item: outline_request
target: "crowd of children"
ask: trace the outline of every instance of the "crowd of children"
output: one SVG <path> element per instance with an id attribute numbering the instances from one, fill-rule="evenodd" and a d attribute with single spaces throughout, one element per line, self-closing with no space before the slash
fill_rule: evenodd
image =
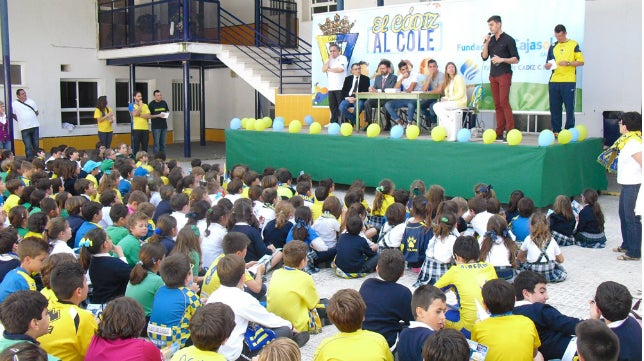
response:
<path id="1" fill-rule="evenodd" d="M 41 149 L 33 162 L 17 161 L 9 151 L 1 153 L 2 226 L 0 234 L 0 316 L 5 329 L 0 346 L 9 350 L 40 345 L 49 359 L 78 360 L 140 359 L 287 360 L 301 360 L 299 349 L 326 324 L 333 323 L 340 332 L 322 342 L 315 353 L 314 360 L 403 360 L 461 360 L 470 352 L 466 337 L 487 347 L 489 359 L 567 359 L 575 353 L 573 335 L 591 340 L 579 345 L 579 356 L 591 361 L 598 351 L 592 341 L 615 342 L 600 326 L 563 315 L 547 304 L 546 283 L 566 280 L 562 247 L 578 244 L 583 247 L 605 247 L 604 218 L 595 190 L 585 189 L 578 205 L 565 196 L 558 196 L 550 213 L 543 213 L 519 190 L 513 192 L 504 210 L 491 185 L 476 184 L 472 199 L 446 198 L 444 188 L 415 180 L 408 190 L 398 189 L 390 179 L 381 180 L 372 205 L 365 202 L 365 184 L 356 180 L 342 199 L 336 195 L 333 180 L 324 178 L 315 185 L 309 174 L 301 174 L 295 179 L 287 169 L 266 168 L 261 175 L 239 164 L 226 173 L 221 167 L 194 160 L 188 170 L 158 154 L 153 159 L 142 150 L 132 158 L 127 145 L 121 143 L 116 150 L 98 148 L 90 154 L 66 146 L 54 147 L 47 161 Z M 600 286 L 591 305 L 591 318 L 603 318 L 618 337 L 620 359 L 641 359 L 641 327 L 629 317 L 631 296 L 622 285 L 607 281 Z M 340 278 L 361 278 L 375 271 L 379 277 L 366 279 L 358 290 L 338 290 L 330 300 L 320 299 L 312 275 L 327 266 Z M 396 282 L 408 270 L 419 274 L 413 292 Z M 456 296 L 456 304 L 446 304 L 449 291 Z M 499 339 L 500 332 L 513 336 Z"/>

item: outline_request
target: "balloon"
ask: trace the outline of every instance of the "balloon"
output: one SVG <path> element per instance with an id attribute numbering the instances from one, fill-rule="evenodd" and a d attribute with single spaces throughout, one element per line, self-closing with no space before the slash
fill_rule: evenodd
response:
<path id="1" fill-rule="evenodd" d="M 373 123 L 367 127 L 367 132 L 366 130 L 367 136 L 368 138 L 376 137 L 380 134 L 381 130 L 379 124 Z"/>
<path id="2" fill-rule="evenodd" d="M 247 129 L 248 125 L 247 126 L 248 120 L 248 118 L 242 118 L 241 121 L 241 126 L 243 129 Z"/>
<path id="3" fill-rule="evenodd" d="M 285 121 L 285 119 L 281 116 L 279 116 L 275 118 L 274 121 L 274 122 L 281 121 L 283 125 Z"/>
<path id="4" fill-rule="evenodd" d="M 572 139 L 572 134 L 568 129 L 564 129 L 559 133 L 558 138 L 559 145 L 560 144 L 569 144 Z"/>
<path id="5" fill-rule="evenodd" d="M 445 140 L 447 133 L 445 127 L 441 126 L 436 126 L 436 127 L 432 129 L 431 134 L 432 139 L 437 142 L 439 142 Z"/>
<path id="6" fill-rule="evenodd" d="M 309 129 L 309 133 L 312 134 L 319 134 L 322 128 L 321 124 L 317 122 L 314 122 L 310 125 Z"/>
<path id="7" fill-rule="evenodd" d="M 471 136 L 471 132 L 469 129 L 463 128 L 457 132 L 457 137 L 456 137 L 458 142 L 467 142 L 470 140 Z"/>
<path id="8" fill-rule="evenodd" d="M 340 134 L 340 125 L 337 123 L 331 123 L 328 128 L 328 134 L 332 135 L 336 135 Z"/>
<path id="9" fill-rule="evenodd" d="M 577 129 L 579 133 L 579 136 L 578 141 L 582 141 L 586 138 L 588 134 L 588 130 L 586 126 L 584 125 L 578 125 L 574 127 Z"/>
<path id="10" fill-rule="evenodd" d="M 255 119 L 251 118 L 247 118 L 246 125 L 246 130 L 254 130 L 255 128 Z"/>
<path id="11" fill-rule="evenodd" d="M 488 129 L 484 131 L 483 136 L 483 140 L 484 144 L 489 144 L 493 143 L 496 139 L 496 134 L 495 130 L 491 129 Z"/>
<path id="12" fill-rule="evenodd" d="M 349 136 L 352 134 L 353 130 L 353 128 L 351 124 L 349 123 L 343 123 L 340 128 L 340 131 L 343 136 Z"/>
<path id="13" fill-rule="evenodd" d="M 301 130 L 302 126 L 301 122 L 298 120 L 292 120 L 289 124 L 289 133 L 297 133 Z"/>
<path id="14" fill-rule="evenodd" d="M 256 119 L 254 123 L 254 130 L 259 131 L 263 131 L 266 127 L 266 125 L 264 119 Z"/>
<path id="15" fill-rule="evenodd" d="M 280 119 L 277 119 L 280 117 L 276 118 L 274 122 L 273 123 L 273 130 L 276 131 L 282 131 L 284 128 L 284 121 Z"/>
<path id="16" fill-rule="evenodd" d="M 513 146 L 519 145 L 521 143 L 522 139 L 522 133 L 517 129 L 511 129 L 507 134 L 507 139 L 508 145 Z"/>
<path id="17" fill-rule="evenodd" d="M 576 128 L 572 128 L 568 130 L 571 132 L 572 136 L 571 142 L 577 142 L 579 138 L 580 135 L 578 130 Z"/>
<path id="18" fill-rule="evenodd" d="M 417 138 L 419 136 L 420 132 L 420 128 L 416 125 L 411 125 L 407 127 L 406 132 L 406 137 L 411 140 L 413 140 Z"/>
<path id="19" fill-rule="evenodd" d="M 230 122 L 230 128 L 236 130 L 240 129 L 241 127 L 241 120 L 238 118 L 232 118 Z"/>
<path id="20" fill-rule="evenodd" d="M 306 115 L 304 119 L 304 121 L 306 125 L 310 125 L 314 122 L 314 118 L 310 115 Z"/>
<path id="21" fill-rule="evenodd" d="M 264 128 L 270 128 L 272 125 L 272 121 L 270 117 L 267 116 L 263 118 L 262 119 L 264 126 Z"/>
<path id="22" fill-rule="evenodd" d="M 544 129 L 546 130 L 541 131 L 538 137 L 538 142 L 539 146 L 544 147 L 545 147 L 549 146 L 553 144 L 555 139 L 554 133 L 550 130 L 548 129 Z"/>
<path id="23" fill-rule="evenodd" d="M 391 138 L 396 139 L 401 138 L 404 132 L 404 128 L 400 125 L 396 125 L 394 126 L 393 126 L 390 132 L 390 134 Z"/>

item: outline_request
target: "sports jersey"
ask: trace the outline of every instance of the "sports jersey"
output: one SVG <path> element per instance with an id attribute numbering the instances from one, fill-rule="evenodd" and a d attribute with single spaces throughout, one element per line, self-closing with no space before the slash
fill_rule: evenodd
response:
<path id="1" fill-rule="evenodd" d="M 133 125 L 133 130 L 148 130 L 148 120 L 140 116 L 134 116 Z M 151 114 L 147 104 L 142 103 L 140 107 L 141 110 L 140 115 L 147 114 Z M 129 105 L 130 113 L 136 109 L 139 109 L 139 105 L 134 103 Z"/>
<path id="2" fill-rule="evenodd" d="M 174 288 L 169 288 L 163 285 L 156 293 L 153 304 L 147 331 L 150 339 L 157 347 L 162 348 L 174 343 L 178 343 L 181 348 L 190 337 L 189 328 L 189 321 L 199 307 L 201 307 L 201 301 L 194 292 L 186 287 Z"/>
<path id="3" fill-rule="evenodd" d="M 50 319 L 49 332 L 38 338 L 42 348 L 48 353 L 61 359 L 67 361 L 82 361 L 87 351 L 92 338 L 97 328 L 97 322 L 92 313 L 82 309 L 78 306 L 65 301 L 54 302 L 50 301 L 48 308 L 48 312 Z"/>
<path id="4" fill-rule="evenodd" d="M 578 43 L 574 40 L 568 39 L 567 41 L 562 43 L 556 42 L 549 48 L 547 59 L 549 61 L 554 59 L 557 64 L 561 61 L 574 62 L 572 61 L 584 62 L 584 59 Z M 577 67 L 573 66 L 559 66 L 553 70 L 550 78 L 550 82 L 576 82 L 576 71 Z"/>
<path id="5" fill-rule="evenodd" d="M 94 112 L 94 118 L 97 119 L 98 123 L 98 131 L 101 132 L 113 132 L 113 130 L 112 123 L 108 120 L 110 119 L 99 119 L 97 118 L 102 118 L 108 114 L 112 112 L 112 110 L 110 107 L 106 107 L 105 112 L 102 112 L 100 109 L 96 108 Z"/>
<path id="6" fill-rule="evenodd" d="M 291 322 L 295 330 L 299 332 L 308 331 L 309 310 L 313 309 L 318 302 L 319 298 L 312 277 L 308 274 L 300 270 L 285 266 L 284 268 L 274 271 L 267 292 L 267 310 Z"/>
<path id="7" fill-rule="evenodd" d="M 316 350 L 313 361 L 347 360 L 358 361 L 380 361 L 378 360 L 391 361 L 395 360 L 384 337 L 374 332 L 361 329 L 350 333 L 340 332 L 323 340 Z"/>
<path id="8" fill-rule="evenodd" d="M 21 267 L 19 267 L 8 272 L 0 285 L 0 303 L 10 294 L 17 291 L 22 290 L 27 290 L 36 291 L 36 285 L 33 279 L 26 270 Z"/>
<path id="9" fill-rule="evenodd" d="M 529 318 L 521 315 L 510 315 L 501 316 L 493 316 L 474 325 L 472 331 L 472 340 L 482 344 L 488 347 L 488 352 L 486 358 L 489 361 L 528 361 L 533 360 L 534 350 L 538 348 L 541 344 L 535 325 Z"/>
<path id="10" fill-rule="evenodd" d="M 204 276 L 203 282 L 200 295 L 203 298 L 207 298 L 213 293 L 220 287 L 220 282 L 219 277 L 217 273 L 217 267 L 218 263 L 226 254 L 221 254 L 213 261 L 208 270 Z M 245 281 L 254 280 L 253 276 L 252 276 L 247 269 L 245 272 Z"/>
<path id="11" fill-rule="evenodd" d="M 196 346 L 190 346 L 176 352 L 172 357 L 171 361 L 183 361 L 187 360 L 194 361 L 226 361 L 226 358 L 222 355 L 214 351 L 199 350 Z"/>

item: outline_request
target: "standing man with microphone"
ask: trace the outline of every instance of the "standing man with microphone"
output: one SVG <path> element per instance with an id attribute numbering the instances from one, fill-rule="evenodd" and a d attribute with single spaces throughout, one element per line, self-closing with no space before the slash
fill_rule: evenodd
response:
<path id="1" fill-rule="evenodd" d="M 500 16 L 494 15 L 487 20 L 490 32 L 485 37 L 481 55 L 484 61 L 491 57 L 491 63 L 489 80 L 496 111 L 496 134 L 498 139 L 504 137 L 504 131 L 508 132 L 514 128 L 514 120 L 509 100 L 509 95 L 512 78 L 512 73 L 511 64 L 515 64 L 519 63 L 519 56 L 515 40 L 509 35 L 502 31 L 502 22 Z"/>

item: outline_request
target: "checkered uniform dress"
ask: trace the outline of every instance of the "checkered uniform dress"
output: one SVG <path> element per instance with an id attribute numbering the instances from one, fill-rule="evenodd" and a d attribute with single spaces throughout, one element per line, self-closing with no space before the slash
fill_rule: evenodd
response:
<path id="1" fill-rule="evenodd" d="M 558 244 L 560 246 L 569 246 L 574 245 L 576 239 L 572 236 L 568 236 L 560 233 L 556 231 L 552 230 L 551 232 L 552 236 Z"/>
<path id="2" fill-rule="evenodd" d="M 581 247 L 588 248 L 605 248 L 606 238 L 604 232 L 596 234 L 584 232 L 580 232 L 575 234 L 575 240 Z"/>
<path id="3" fill-rule="evenodd" d="M 554 260 L 550 260 L 546 254 L 544 249 L 547 249 L 547 244 L 546 247 L 542 250 L 540 255 L 536 262 L 533 263 L 527 262 L 522 265 L 522 269 L 529 270 L 542 274 L 546 279 L 549 282 L 555 283 L 564 281 L 567 277 L 567 273 L 563 267 L 557 264 Z"/>
<path id="4" fill-rule="evenodd" d="M 447 272 L 452 265 L 451 263 L 442 263 L 435 259 L 427 257 L 424 261 L 420 272 L 417 280 L 414 286 L 418 286 L 428 284 L 433 284 L 443 275 Z"/>

